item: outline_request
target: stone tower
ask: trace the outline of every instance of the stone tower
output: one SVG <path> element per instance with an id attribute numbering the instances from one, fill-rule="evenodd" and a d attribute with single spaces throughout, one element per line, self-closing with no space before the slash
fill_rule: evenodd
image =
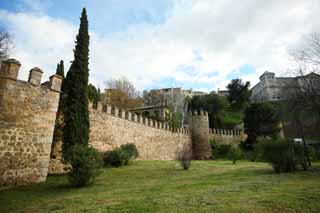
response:
<path id="1" fill-rule="evenodd" d="M 209 124 L 208 113 L 201 110 L 199 111 L 194 111 L 189 113 L 189 126 L 191 134 L 193 147 L 193 154 L 195 159 L 200 160 L 212 159 L 212 154 L 211 147 L 209 143 Z"/>

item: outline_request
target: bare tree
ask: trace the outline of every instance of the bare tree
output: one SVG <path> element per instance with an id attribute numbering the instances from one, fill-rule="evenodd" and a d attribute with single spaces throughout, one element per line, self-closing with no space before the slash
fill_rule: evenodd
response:
<path id="1" fill-rule="evenodd" d="M 314 33 L 305 39 L 306 42 L 304 46 L 290 54 L 292 55 L 294 64 L 292 69 L 289 71 L 296 76 L 296 80 L 295 85 L 288 85 L 286 88 L 289 98 L 290 99 L 296 99 L 295 104 L 299 101 L 307 111 L 311 111 L 315 113 L 320 117 L 320 34 Z"/>
<path id="2" fill-rule="evenodd" d="M 122 78 L 116 79 L 112 78 L 105 82 L 107 88 L 104 95 L 103 100 L 104 104 L 111 104 L 121 108 L 129 108 L 143 105 L 143 101 L 138 90 L 134 87 L 133 83 L 128 80 L 128 79 L 124 77 L 120 77 Z"/>
<path id="3" fill-rule="evenodd" d="M 314 70 L 314 68 L 318 68 L 320 64 L 320 34 L 318 33 L 315 33 L 311 34 L 305 38 L 305 43 L 302 48 L 301 48 L 294 53 L 292 54 L 295 59 L 299 61 L 301 61 L 309 67 Z"/>
<path id="4" fill-rule="evenodd" d="M 11 38 L 8 32 L 3 29 L 0 29 L 0 61 L 2 61 L 8 58 L 9 52 L 9 51 L 12 47 L 12 43 Z"/>
<path id="5" fill-rule="evenodd" d="M 310 167 L 311 165 L 308 150 L 306 144 L 306 123 L 310 122 L 315 124 L 314 126 L 320 126 L 320 77 L 319 73 L 320 69 L 320 34 L 313 33 L 305 39 L 306 44 L 299 49 L 291 53 L 293 60 L 293 68 L 289 69 L 291 73 L 297 77 L 291 81 L 288 81 L 283 88 L 283 93 L 285 94 L 287 101 L 286 111 L 291 113 L 291 121 L 296 125 L 296 130 L 303 141 L 306 159 Z"/>
<path id="6" fill-rule="evenodd" d="M 144 103 L 144 104 L 148 106 L 153 105 L 166 105 L 166 103 L 164 95 L 157 90 L 152 90 L 150 91 L 144 91 L 143 95 Z"/>
<path id="7" fill-rule="evenodd" d="M 134 87 L 133 83 L 129 81 L 126 77 L 122 77 L 118 79 L 116 79 L 112 78 L 105 82 L 107 88 L 111 89 L 115 89 L 119 90 L 128 96 L 128 97 L 133 98 L 138 98 L 140 95 L 139 91 Z"/>

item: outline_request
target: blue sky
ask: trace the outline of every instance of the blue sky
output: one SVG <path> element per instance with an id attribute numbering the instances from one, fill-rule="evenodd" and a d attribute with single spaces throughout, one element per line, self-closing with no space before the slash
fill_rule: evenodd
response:
<path id="1" fill-rule="evenodd" d="M 177 86 L 189 89 L 208 91 L 220 89 L 224 89 L 230 80 L 236 78 L 241 78 L 245 81 L 250 81 L 252 86 L 257 82 L 260 74 L 266 70 L 274 71 L 278 75 L 285 75 L 289 64 L 288 50 L 296 47 L 302 41 L 303 37 L 313 32 L 319 32 L 320 26 L 317 22 L 320 9 L 320 2 L 315 0 L 254 1 L 246 0 L 237 2 L 230 0 L 96 0 L 4 0 L 0 2 L 0 26 L 5 28 L 11 33 L 15 46 L 10 55 L 16 58 L 22 62 L 21 78 L 26 78 L 29 69 L 37 65 L 45 71 L 45 79 L 53 73 L 57 62 L 61 59 L 65 60 L 67 69 L 71 60 L 82 7 L 86 6 L 88 14 L 91 39 L 90 48 L 90 81 L 104 90 L 106 79 L 125 76 L 135 84 L 141 90 L 146 89 Z"/>
<path id="2" fill-rule="evenodd" d="M 157 1 L 143 0 L 96 0 L 95 1 L 89 0 L 79 0 L 75 1 L 61 0 L 30 0 L 26 1 L 20 0 L 7 0 L 0 3 L 0 8 L 13 12 L 34 12 L 47 15 L 54 18 L 61 18 L 70 21 L 77 26 L 79 19 L 79 11 L 85 6 L 90 16 L 90 25 L 93 30 L 96 30 L 102 33 L 111 33 L 125 30 L 132 25 L 147 23 L 154 24 L 159 24 L 165 21 L 166 17 L 170 11 L 170 7 L 172 6 L 171 2 L 166 0 Z"/>

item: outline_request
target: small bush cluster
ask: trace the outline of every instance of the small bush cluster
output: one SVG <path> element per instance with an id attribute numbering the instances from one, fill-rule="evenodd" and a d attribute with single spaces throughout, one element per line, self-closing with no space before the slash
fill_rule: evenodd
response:
<path id="1" fill-rule="evenodd" d="M 132 160 L 138 157 L 138 151 L 135 145 L 133 144 L 124 144 L 126 145 L 121 145 L 120 148 L 117 148 L 111 151 L 108 151 L 103 154 L 103 158 L 104 164 L 105 166 L 109 166 L 120 167 L 124 165 L 128 165 L 130 160 Z"/>
<path id="2" fill-rule="evenodd" d="M 258 158 L 271 164 L 275 172 L 279 173 L 284 172 L 293 172 L 297 170 L 300 165 L 305 171 L 308 167 L 308 165 L 304 148 L 302 144 L 294 143 L 293 141 L 287 140 L 275 139 L 277 140 L 261 140 L 257 145 L 256 150 L 258 153 Z"/>
<path id="3" fill-rule="evenodd" d="M 241 149 L 237 146 L 235 146 L 227 144 L 219 144 L 215 142 L 215 141 L 211 139 L 210 142 L 212 150 L 212 154 L 214 159 L 227 159 L 231 160 L 234 165 L 238 159 L 239 160 L 243 158 L 243 154 Z"/>
<path id="4" fill-rule="evenodd" d="M 210 142 L 210 143 L 212 150 L 212 155 L 214 159 L 227 159 L 231 148 L 231 145 L 222 144 L 218 144 L 216 141 L 211 139 Z"/>
<path id="5" fill-rule="evenodd" d="M 138 157 L 138 151 L 135 145 L 136 144 L 129 143 L 131 144 L 125 144 L 120 146 L 120 150 L 121 149 L 127 153 L 129 155 L 130 159 L 134 159 Z"/>
<path id="6" fill-rule="evenodd" d="M 68 151 L 67 157 L 66 161 L 71 164 L 72 168 L 68 175 L 69 177 L 69 181 L 72 185 L 76 187 L 80 187 L 88 185 L 93 183 L 96 177 L 100 172 L 100 168 L 102 167 L 103 163 L 100 153 L 95 150 L 94 148 L 88 147 L 81 145 L 73 145 Z"/>

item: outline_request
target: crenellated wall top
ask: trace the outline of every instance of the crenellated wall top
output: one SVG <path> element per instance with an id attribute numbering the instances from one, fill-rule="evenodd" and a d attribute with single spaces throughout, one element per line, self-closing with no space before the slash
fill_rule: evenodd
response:
<path id="1" fill-rule="evenodd" d="M 20 82 L 24 82 L 32 86 L 47 89 L 49 89 L 56 92 L 60 92 L 62 81 L 63 80 L 61 76 L 55 74 L 50 77 L 49 81 L 45 82 L 46 83 L 41 84 L 41 80 L 43 72 L 40 68 L 36 67 L 35 67 L 30 70 L 28 80 L 27 82 L 19 80 Z M 0 78 L 14 81 L 18 81 L 18 76 L 21 65 L 21 64 L 18 60 L 14 59 L 7 59 L 9 60 L 2 61 L 0 71 Z M 14 82 L 11 83 L 14 84 Z"/>
<path id="2" fill-rule="evenodd" d="M 152 119 L 144 116 L 138 115 L 127 110 L 119 108 L 115 106 L 109 105 L 108 104 L 103 106 L 101 102 L 99 102 L 96 108 L 93 108 L 93 104 L 91 102 L 89 105 L 89 111 L 99 113 L 105 113 L 111 116 L 117 117 L 121 119 L 127 120 L 131 122 L 139 123 L 139 124 L 163 130 L 168 131 L 179 134 L 188 135 L 189 135 L 189 130 L 186 128 L 178 128 L 174 130 L 173 129 L 168 123 Z"/>

